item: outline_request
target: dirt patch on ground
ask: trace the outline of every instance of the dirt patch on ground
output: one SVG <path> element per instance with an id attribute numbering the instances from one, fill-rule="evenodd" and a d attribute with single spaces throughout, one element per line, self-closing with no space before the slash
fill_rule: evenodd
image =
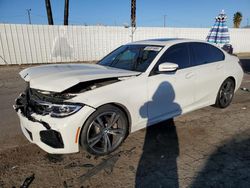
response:
<path id="1" fill-rule="evenodd" d="M 0 120 L 0 187 L 20 187 L 24 180 L 34 174 L 34 179 L 31 183 L 31 187 L 153 187 L 250 187 L 250 93 L 246 91 L 238 90 L 231 106 L 225 109 L 219 109 L 212 107 L 204 108 L 177 118 L 172 121 L 166 121 L 146 129 L 141 130 L 131 134 L 119 149 L 119 150 L 109 156 L 101 157 L 95 157 L 83 151 L 75 154 L 65 155 L 49 155 L 35 145 L 29 143 L 22 135 L 17 117 L 12 107 L 15 97 L 24 89 L 25 85 L 17 73 L 23 68 L 18 66 L 0 67 Z M 250 75 L 245 75 L 244 81 L 242 87 L 250 88 Z"/>

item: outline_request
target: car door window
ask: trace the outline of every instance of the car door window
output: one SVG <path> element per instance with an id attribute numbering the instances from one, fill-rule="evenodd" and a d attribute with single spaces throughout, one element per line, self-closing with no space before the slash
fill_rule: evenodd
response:
<path id="1" fill-rule="evenodd" d="M 163 54 L 158 63 L 158 65 L 165 62 L 173 63 L 178 64 L 180 70 L 181 69 L 186 68 L 190 66 L 189 53 L 188 48 L 186 43 L 181 43 L 170 47 L 167 51 Z"/>
<path id="2" fill-rule="evenodd" d="M 191 61 L 194 66 L 199 65 L 208 64 L 206 63 L 211 63 L 224 60 L 225 57 L 224 56 L 223 52 L 217 48 L 211 45 L 206 43 L 193 42 L 189 44 L 192 54 Z"/>
<path id="3" fill-rule="evenodd" d="M 210 54 L 209 58 L 209 62 L 213 62 L 222 61 L 225 59 L 225 55 L 224 54 L 221 50 L 216 47 L 209 44 L 207 44 L 207 46 L 209 50 Z"/>
<path id="4" fill-rule="evenodd" d="M 193 57 L 192 59 L 192 63 L 194 66 L 199 65 L 206 64 L 210 62 L 209 56 L 210 58 L 210 52 L 208 46 L 207 48 L 207 44 L 203 43 L 190 43 L 190 47 L 192 52 Z"/>

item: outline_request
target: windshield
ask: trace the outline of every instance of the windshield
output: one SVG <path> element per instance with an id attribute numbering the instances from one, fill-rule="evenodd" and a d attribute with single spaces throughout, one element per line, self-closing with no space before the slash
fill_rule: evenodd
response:
<path id="1" fill-rule="evenodd" d="M 116 68 L 134 71 L 142 72 L 146 71 L 146 70 L 156 56 L 160 51 L 162 48 L 162 46 L 142 45 L 125 45 L 118 48 L 99 61 L 98 64 L 105 66 L 115 67 Z"/>

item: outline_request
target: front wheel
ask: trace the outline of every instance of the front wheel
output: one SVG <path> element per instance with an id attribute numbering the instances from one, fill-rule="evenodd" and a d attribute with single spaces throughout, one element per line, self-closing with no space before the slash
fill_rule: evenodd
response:
<path id="1" fill-rule="evenodd" d="M 84 125 L 80 138 L 81 146 L 89 152 L 95 155 L 105 155 L 110 153 L 117 149 L 127 136 L 128 132 L 128 123 L 127 118 L 123 111 L 116 107 L 112 105 L 106 105 L 97 109 L 88 119 Z"/>
<path id="2" fill-rule="evenodd" d="M 223 82 L 217 95 L 217 97 L 216 101 L 215 106 L 221 108 L 225 108 L 229 106 L 232 100 L 234 95 L 235 85 L 234 81 L 230 78 L 227 79 Z"/>

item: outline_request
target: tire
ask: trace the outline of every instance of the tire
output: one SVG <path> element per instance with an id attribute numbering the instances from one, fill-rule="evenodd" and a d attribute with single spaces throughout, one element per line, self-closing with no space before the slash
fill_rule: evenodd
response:
<path id="1" fill-rule="evenodd" d="M 229 106 L 232 101 L 234 94 L 235 88 L 235 84 L 233 79 L 229 78 L 227 78 L 222 84 L 217 95 L 215 106 L 219 108 L 225 108 Z"/>
<path id="2" fill-rule="evenodd" d="M 116 150 L 126 138 L 128 134 L 128 121 L 126 116 L 124 112 L 117 107 L 112 105 L 104 105 L 96 110 L 87 120 L 83 126 L 80 138 L 80 142 L 82 147 L 87 151 L 92 154 L 97 155 L 106 155 Z"/>

